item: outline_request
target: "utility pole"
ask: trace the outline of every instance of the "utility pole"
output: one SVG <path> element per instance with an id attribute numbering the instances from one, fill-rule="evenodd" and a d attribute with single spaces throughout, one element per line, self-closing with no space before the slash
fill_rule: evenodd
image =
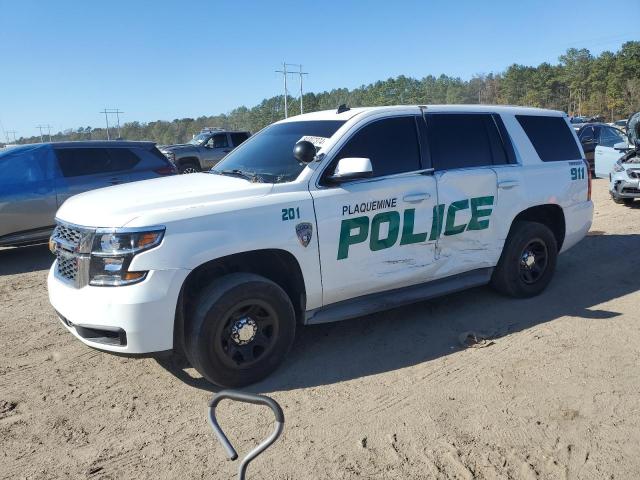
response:
<path id="1" fill-rule="evenodd" d="M 287 87 L 287 66 L 286 62 L 283 61 L 283 70 L 276 70 L 276 73 L 281 73 L 283 74 L 284 84 L 284 104 L 285 118 L 289 117 L 288 116 L 288 111 L 287 98 L 288 94 Z"/>
<path id="2" fill-rule="evenodd" d="M 121 136 L 120 131 L 119 114 L 124 112 L 119 110 L 118 108 L 112 109 L 108 109 L 106 108 L 102 111 L 98 113 L 104 113 L 105 117 L 106 126 L 107 134 L 107 140 L 110 140 L 110 135 L 108 118 L 108 114 L 116 114 L 117 120 L 117 126 L 118 138 L 122 137 Z"/>
<path id="3" fill-rule="evenodd" d="M 15 145 L 16 139 L 16 133 L 18 133 L 14 130 L 8 130 L 4 133 L 6 133 L 7 144 L 8 143 L 10 142 L 9 138 L 9 134 L 12 134 L 13 138 L 13 142 Z"/>
<path id="4" fill-rule="evenodd" d="M 48 123 L 47 125 L 39 125 L 35 127 L 38 128 L 40 132 L 41 143 L 44 143 L 43 134 L 43 129 L 48 129 L 48 132 L 49 142 L 51 142 L 51 138 L 50 131 L 51 127 Z"/>
<path id="5" fill-rule="evenodd" d="M 300 110 L 300 114 L 304 113 L 303 106 L 303 76 L 308 74 L 308 72 L 302 72 L 302 64 L 290 64 L 283 61 L 283 70 L 276 70 L 276 73 L 282 73 L 284 81 L 284 98 L 285 118 L 289 117 L 288 116 L 288 102 L 287 75 L 290 74 L 299 76 Z M 288 71 L 286 67 L 298 67 L 298 71 Z"/>

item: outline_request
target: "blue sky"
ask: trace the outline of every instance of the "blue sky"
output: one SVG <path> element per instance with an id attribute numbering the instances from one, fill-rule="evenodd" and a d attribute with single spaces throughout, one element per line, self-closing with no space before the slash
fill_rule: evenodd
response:
<path id="1" fill-rule="evenodd" d="M 594 1 L 400 1 L 208 1 L 57 1 L 0 0 L 0 129 L 17 131 L 18 136 L 35 135 L 37 123 L 51 123 L 54 131 L 82 126 L 104 126 L 104 117 L 97 113 L 105 107 L 123 109 L 122 121 L 170 119 L 226 112 L 239 105 L 253 106 L 263 98 L 282 93 L 282 77 L 274 72 L 280 62 L 301 63 L 310 74 L 305 81 L 305 91 L 320 91 L 341 87 L 352 87 L 401 74 L 417 77 L 442 73 L 468 78 L 475 73 L 498 72 L 515 62 L 534 66 L 545 61 L 554 63 L 567 48 L 588 48 L 596 54 L 604 50 L 616 50 L 624 41 L 640 39 L 637 28 L 640 0 Z"/>

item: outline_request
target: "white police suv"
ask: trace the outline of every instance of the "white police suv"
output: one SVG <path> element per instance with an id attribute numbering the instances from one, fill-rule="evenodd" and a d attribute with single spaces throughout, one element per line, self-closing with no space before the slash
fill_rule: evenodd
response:
<path id="1" fill-rule="evenodd" d="M 528 297 L 539 294 L 552 279 L 558 253 L 571 248 L 587 234 L 592 220 L 589 171 L 579 142 L 564 113 L 538 109 L 491 106 L 405 106 L 350 109 L 342 105 L 338 110 L 311 113 L 277 122 L 250 138 L 207 173 L 171 177 L 106 188 L 72 197 L 59 209 L 51 246 L 57 258 L 48 275 L 49 299 L 67 329 L 88 346 L 122 354 L 156 354 L 167 351 L 183 354 L 206 379 L 223 386 L 242 386 L 256 381 L 271 373 L 284 358 L 293 341 L 297 325 L 341 320 L 487 283 L 509 296 Z"/>

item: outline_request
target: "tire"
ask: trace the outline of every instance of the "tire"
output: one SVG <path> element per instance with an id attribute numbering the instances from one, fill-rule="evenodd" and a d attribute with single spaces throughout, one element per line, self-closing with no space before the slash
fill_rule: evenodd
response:
<path id="1" fill-rule="evenodd" d="M 540 223 L 527 221 L 519 221 L 514 224 L 508 236 L 500 259 L 492 276 L 491 283 L 492 287 L 501 293 L 518 298 L 526 298 L 535 296 L 541 293 L 551 281 L 555 270 L 557 259 L 557 243 L 554 235 L 548 227 Z"/>
<path id="2" fill-rule="evenodd" d="M 201 170 L 198 165 L 195 162 L 189 161 L 181 163 L 178 166 L 178 170 L 180 174 L 187 174 L 200 172 Z"/>
<path id="3" fill-rule="evenodd" d="M 256 382 L 266 377 L 278 367 L 288 352 L 294 340 L 296 323 L 294 308 L 288 296 L 280 286 L 261 276 L 245 273 L 233 273 L 217 279 L 199 295 L 194 313 L 187 326 L 185 334 L 186 354 L 193 367 L 210 382 L 223 387 L 242 387 Z"/>
<path id="4" fill-rule="evenodd" d="M 612 194 L 612 199 L 614 203 L 619 204 L 623 204 L 628 206 L 632 204 L 633 204 L 634 199 L 632 198 L 628 198 L 620 197 L 613 195 Z"/>

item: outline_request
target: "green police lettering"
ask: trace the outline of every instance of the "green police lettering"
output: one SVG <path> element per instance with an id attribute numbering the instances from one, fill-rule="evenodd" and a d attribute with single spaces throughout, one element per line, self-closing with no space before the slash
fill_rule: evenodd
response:
<path id="1" fill-rule="evenodd" d="M 337 260 L 348 258 L 351 245 L 363 243 L 369 238 L 369 249 L 373 252 L 386 249 L 395 245 L 400 237 L 399 245 L 405 245 L 426 242 L 428 231 L 422 231 L 415 223 L 415 209 L 405 209 L 403 213 L 402 229 L 400 231 L 400 213 L 394 210 L 378 213 L 371 218 L 364 216 L 344 219 L 341 224 Z M 494 200 L 494 196 L 483 196 L 469 199 L 464 199 L 453 202 L 448 206 L 445 220 L 445 204 L 440 204 L 433 206 L 433 215 L 429 237 L 429 241 L 437 240 L 440 236 L 444 225 L 444 236 L 450 236 L 457 235 L 465 231 L 474 231 L 483 230 L 488 228 Z M 470 209 L 471 217 L 468 223 L 460 223 L 456 218 L 457 212 Z M 384 224 L 387 232 L 382 234 Z"/>

